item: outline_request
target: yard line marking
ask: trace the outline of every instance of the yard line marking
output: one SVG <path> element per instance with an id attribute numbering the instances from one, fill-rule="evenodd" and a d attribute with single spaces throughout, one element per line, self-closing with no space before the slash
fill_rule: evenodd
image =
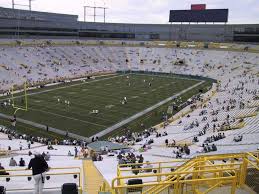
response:
<path id="1" fill-rule="evenodd" d="M 116 125 L 111 126 L 100 132 L 90 137 L 90 138 L 98 136 L 99 137 L 101 137 L 119 128 L 140 117 L 157 108 L 168 102 L 169 102 L 174 99 L 174 98 L 179 96 L 194 88 L 195 88 L 200 85 L 204 83 L 205 81 L 203 80 L 190 87 L 185 89 L 178 93 L 168 98 L 163 100 L 156 104 L 142 111 L 141 111 L 134 115 L 126 119 L 121 121 L 121 122 L 114 124 Z"/>
<path id="2" fill-rule="evenodd" d="M 102 127 L 107 127 L 107 126 L 95 123 L 94 123 L 87 121 L 82 120 L 71 117 L 66 116 L 54 113 L 47 111 L 40 110 L 36 109 L 30 108 L 32 110 L 45 113 L 61 117 L 66 118 L 71 120 L 80 121 L 81 122 L 90 124 Z"/>
<path id="3" fill-rule="evenodd" d="M 118 77 L 126 76 L 128 74 L 121 74 L 123 75 L 119 75 L 106 78 L 95 80 L 87 82 L 80 83 L 76 84 L 73 84 L 68 86 L 64 86 L 56 88 L 46 90 L 32 93 L 28 93 L 27 96 L 29 96 L 45 93 L 53 91 L 67 88 L 76 86 L 88 84 L 101 81 L 111 79 Z M 16 96 L 12 99 L 21 98 L 19 97 L 24 97 L 24 95 L 19 95 L 21 96 Z M 0 99 L 0 101 L 4 101 L 9 99 L 11 98 L 3 98 L 5 99 Z"/>
<path id="4" fill-rule="evenodd" d="M 86 107 L 84 102 L 84 104 L 80 103 L 74 103 L 72 100 L 71 106 L 72 108 L 75 107 L 78 109 L 85 110 L 89 110 L 90 112 L 90 110 L 88 106 L 89 105 L 88 103 Z M 53 110 L 53 107 L 56 107 L 61 105 L 58 103 L 54 103 L 53 101 L 45 100 L 43 104 L 42 105 L 43 106 L 45 106 L 46 103 L 49 103 L 49 106 L 50 104 Z M 35 106 L 33 107 L 41 106 L 41 105 L 37 104 L 35 104 L 30 106 L 32 107 Z M 82 97 L 78 98 L 74 98 L 74 100 L 77 99 L 81 100 L 80 101 L 84 99 L 85 98 Z M 103 104 L 104 107 L 106 104 L 106 102 L 100 102 L 97 104 Z M 91 95 L 94 96 L 96 98 L 102 99 L 101 98 L 101 96 Z M 117 111 L 113 111 L 111 108 L 109 111 L 117 113 Z M 119 101 L 114 104 L 120 105 L 122 103 L 117 103 L 120 101 L 118 100 Z M 80 107 L 85 107 L 88 109 L 78 108 Z M 122 112 L 121 114 L 128 116 L 129 115 L 125 114 Z M 61 110 L 59 109 L 54 109 L 57 110 Z M 115 96 L 110 96 L 113 97 Z M 98 113 L 101 114 L 103 113 Z M 89 94 L 88 95 L 89 97 Z"/>
<path id="5" fill-rule="evenodd" d="M 110 122 L 111 120 L 106 119 L 98 117 L 99 118 L 90 115 L 90 114 L 85 113 L 85 111 L 81 112 L 83 111 L 72 111 L 67 109 L 70 109 L 70 107 L 67 107 L 64 103 L 64 106 L 60 107 L 57 106 L 61 105 L 59 104 L 55 104 L 57 105 L 51 105 L 49 108 L 49 110 L 54 110 L 52 111 L 60 112 L 60 110 L 62 110 L 64 112 L 71 113 L 75 115 L 87 116 L 88 117 L 93 118 L 107 122 Z M 36 107 L 34 108 L 40 107 L 46 107 L 45 104 L 47 103 L 42 103 L 42 105 L 34 104 L 36 105 L 31 105 L 31 107 Z M 78 108 L 77 109 L 82 110 L 84 109 L 80 108 L 76 107 Z M 65 111 L 63 108 L 66 108 Z M 54 107 L 58 107 L 57 109 Z M 32 109 L 33 109 L 33 108 L 29 108 Z M 80 106 L 82 106 L 81 104 Z M 61 108 L 63 109 L 59 109 Z M 42 110 L 41 108 L 40 110 Z M 86 110 L 85 108 L 84 110 Z M 100 112 L 99 114 L 101 114 Z"/>
<path id="6" fill-rule="evenodd" d="M 109 105 L 106 105 L 105 108 L 109 109 L 115 106 L 116 105 L 111 105 L 113 104 Z"/>

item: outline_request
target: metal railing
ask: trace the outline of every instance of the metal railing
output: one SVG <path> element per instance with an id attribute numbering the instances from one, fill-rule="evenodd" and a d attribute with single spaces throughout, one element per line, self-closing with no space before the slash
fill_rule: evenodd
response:
<path id="1" fill-rule="evenodd" d="M 50 169 L 46 174 L 46 178 L 44 190 L 60 189 L 63 183 L 69 182 L 65 179 L 75 180 L 75 182 L 78 186 L 80 193 L 82 192 L 82 185 L 83 175 L 81 167 L 61 167 L 59 168 L 50 168 Z M 0 175 L 0 181 L 1 185 L 5 185 L 5 183 L 8 184 L 9 188 L 7 186 L 7 191 L 29 191 L 33 190 L 33 184 L 26 184 L 26 179 L 29 183 L 33 176 L 31 172 L 31 170 L 25 169 L 6 169 L 4 170 L 0 170 L 0 172 L 4 172 L 7 174 L 3 175 Z M 15 181 L 11 188 L 8 182 L 13 182 L 11 181 Z M 21 188 L 19 184 L 19 181 L 22 185 L 26 185 L 26 187 Z M 52 185 L 52 186 L 47 186 L 49 181 Z M 53 186 L 53 181 L 56 184 Z M 59 180 L 60 177 L 60 182 Z"/>
<path id="2" fill-rule="evenodd" d="M 223 186 L 229 186 L 229 193 L 234 194 L 237 189 L 245 185 L 247 171 L 250 167 L 259 170 L 259 152 L 250 152 L 246 153 L 209 155 L 198 156 L 185 162 L 187 160 L 174 160 L 167 162 L 141 163 L 142 164 L 128 164 L 118 165 L 117 172 L 117 177 L 112 180 L 112 194 L 126 194 L 130 193 L 153 194 L 165 194 L 172 193 L 177 194 L 194 193 L 205 194 L 213 190 Z M 141 179 L 142 183 L 134 184 L 129 184 L 129 180 L 133 179 Z M 138 174 L 132 175 L 133 171 L 138 171 Z M 148 164 L 153 166 L 151 167 L 144 167 Z M 179 163 L 183 163 L 180 166 Z"/>

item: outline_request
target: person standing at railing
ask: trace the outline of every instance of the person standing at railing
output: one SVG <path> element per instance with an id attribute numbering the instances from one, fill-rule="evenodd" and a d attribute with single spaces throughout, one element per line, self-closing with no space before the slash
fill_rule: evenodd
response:
<path id="1" fill-rule="evenodd" d="M 47 163 L 40 153 L 36 152 L 34 153 L 35 157 L 30 160 L 28 167 L 28 169 L 32 169 L 33 179 L 34 177 L 35 183 L 35 189 L 34 194 L 43 194 L 43 188 L 44 186 L 46 173 L 49 169 L 49 167 Z"/>

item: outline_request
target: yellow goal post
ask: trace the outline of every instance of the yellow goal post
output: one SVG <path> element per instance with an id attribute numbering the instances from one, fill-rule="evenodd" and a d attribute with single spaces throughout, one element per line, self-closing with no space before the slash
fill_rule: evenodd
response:
<path id="1" fill-rule="evenodd" d="M 24 111 L 28 111 L 28 105 L 27 90 L 27 82 L 24 82 L 24 84 L 23 91 L 21 91 L 21 95 L 15 96 L 14 95 L 16 91 L 15 91 L 13 86 L 12 88 L 11 96 L 12 100 L 12 107 L 13 107 L 15 111 L 14 110 L 14 115 L 20 110 Z M 19 104 L 14 100 L 19 98 L 21 98 L 23 103 Z"/>

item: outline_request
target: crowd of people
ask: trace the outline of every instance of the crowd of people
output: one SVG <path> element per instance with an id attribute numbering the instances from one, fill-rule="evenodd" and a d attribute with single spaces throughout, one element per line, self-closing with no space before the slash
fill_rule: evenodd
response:
<path id="1" fill-rule="evenodd" d="M 109 138 L 108 140 L 112 142 L 120 143 L 130 145 L 134 145 L 134 144 L 150 137 L 152 133 L 153 134 L 156 133 L 159 137 L 159 133 L 158 133 L 156 128 L 153 128 L 145 129 L 141 132 L 130 132 L 132 131 L 128 128 L 126 128 L 123 130 L 125 133 L 125 135 L 113 137 Z M 160 135 L 161 137 L 161 134 Z"/>
<path id="2" fill-rule="evenodd" d="M 252 75 L 242 64 L 240 72 L 233 74 L 232 78 L 226 79 L 227 75 L 232 75 L 232 72 L 240 70 L 233 70 L 235 63 L 242 63 L 247 60 L 245 55 L 235 56 L 237 54 L 228 53 L 218 61 L 211 58 L 209 63 L 201 60 L 206 55 L 205 51 L 188 51 L 179 49 L 162 57 L 163 53 L 154 54 L 157 59 L 152 68 L 163 71 L 162 65 L 157 65 L 159 60 L 167 60 L 163 63 L 168 66 L 174 58 L 185 58 L 185 64 L 176 67 L 173 71 L 177 73 L 185 73 L 205 75 L 222 81 L 218 83 L 217 90 L 222 96 L 216 97 L 203 105 L 198 113 L 195 117 L 190 113 L 185 118 L 181 118 L 177 124 L 182 127 L 185 133 L 194 129 L 198 129 L 198 133 L 193 137 L 192 143 L 197 144 L 201 138 L 206 135 L 206 137 L 202 145 L 202 152 L 208 152 L 217 151 L 218 149 L 214 142 L 221 140 L 227 137 L 219 131 L 229 129 L 235 124 L 244 120 L 236 118 L 234 111 L 238 111 L 246 109 L 253 100 L 258 98 L 259 91 L 250 85 L 259 85 L 258 77 Z M 164 138 L 161 144 L 165 143 L 166 149 L 170 150 L 173 157 L 178 158 L 182 158 L 189 155 L 193 152 L 192 147 L 188 145 L 179 146 L 173 136 L 168 137 L 166 125 L 164 125 L 164 130 L 162 133 L 155 128 L 150 128 L 146 129 L 144 124 L 139 127 L 144 130 L 141 132 L 133 132 L 127 128 L 123 131 L 123 135 L 110 138 L 109 141 L 128 145 L 140 145 L 139 153 L 152 148 L 152 144 L 159 138 Z M 74 153 L 68 152 L 68 156 L 87 158 L 91 157 L 92 161 L 103 161 L 103 154 L 108 154 L 109 150 L 102 150 L 102 154 L 89 151 L 85 146 L 86 142 L 68 138 L 63 140 L 52 139 L 22 134 L 17 133 L 15 130 L 1 127 L 0 132 L 7 134 L 9 139 L 20 139 L 28 141 L 28 150 L 34 142 L 38 142 L 42 144 L 48 145 L 48 149 L 54 149 L 52 145 L 75 145 Z M 37 64 L 37 67 L 42 69 L 49 64 L 56 76 L 65 64 L 70 64 L 69 75 L 77 76 L 82 69 L 87 70 L 88 68 L 78 68 L 74 70 L 74 62 L 64 55 L 65 61 L 58 60 L 54 55 L 58 53 L 58 49 L 52 48 L 47 51 L 51 59 L 45 59 L 43 64 Z M 143 167 L 144 158 L 142 154 L 126 153 L 121 152 L 117 156 L 119 164 L 127 164 L 131 163 L 136 164 L 132 169 L 133 174 L 138 174 L 141 170 L 135 170 Z M 86 54 L 81 53 L 83 57 L 82 65 L 86 65 L 90 61 L 96 65 L 102 61 L 96 57 L 90 57 Z M 118 57 L 119 64 L 123 67 L 121 59 L 125 60 L 127 54 L 134 59 L 138 52 L 133 49 L 130 53 L 118 52 L 121 56 Z M 195 102 L 202 100 L 199 94 L 186 102 L 187 105 L 191 105 L 193 111 L 197 108 Z M 25 162 L 22 158 L 17 163 L 12 157 L 10 160 L 10 166 L 26 166 Z M 241 134 L 234 137 L 233 141 L 237 142 L 242 141 L 243 137 Z M 46 52 L 39 48 L 34 48 L 38 55 L 44 55 Z M 10 85 L 8 80 L 4 79 L 0 82 L 5 85 Z M 162 122 L 167 123 L 167 115 L 162 115 Z M 6 64 L 5 68 L 9 71 L 16 70 Z M 150 50 L 152 49 L 147 49 L 146 58 L 150 57 L 147 53 L 157 53 Z M 49 161 L 48 153 L 44 153 L 43 158 Z M 49 81 L 45 75 L 40 75 L 39 77 L 46 77 L 40 81 Z M 0 173 L 6 173 L 3 168 L 0 163 Z M 123 104 L 127 103 L 128 99 L 124 96 Z M 92 139 L 92 142 L 98 141 L 98 137 Z M 141 59 L 141 64 L 145 64 L 145 59 Z M 63 79 L 59 76 L 51 80 Z M 152 165 L 147 162 L 147 166 L 152 168 Z M 33 84 L 33 79 L 29 78 L 30 83 Z M 116 64 L 111 59 L 110 64 Z M 92 112 L 98 114 L 98 109 Z M 81 145 L 81 151 L 76 147 Z M 15 74 L 16 78 L 22 76 Z M 8 149 L 12 151 L 11 144 Z M 252 59 L 258 60 L 253 55 Z M 5 95 L 10 95 L 6 90 Z M 28 70 L 34 69 L 28 66 Z M 19 145 L 20 149 L 26 149 Z M 23 58 L 28 58 L 25 54 Z M 58 61 L 53 64 L 53 60 Z M 77 57 L 76 53 L 72 54 Z M 218 53 L 216 56 L 221 57 Z M 225 64 L 223 59 L 227 61 Z"/>
<path id="3" fill-rule="evenodd" d="M 13 157 L 10 159 L 9 166 L 12 167 L 19 166 L 20 167 L 24 167 L 25 165 L 25 160 L 22 158 L 21 157 L 18 163 L 17 163 L 15 159 Z"/>
<path id="4" fill-rule="evenodd" d="M 68 145 L 83 146 L 87 145 L 87 142 L 85 141 L 73 139 L 65 139 L 61 140 L 35 136 L 26 134 L 22 134 L 13 129 L 8 128 L 6 127 L 0 126 L 0 132 L 6 134 L 7 134 L 9 140 L 15 139 L 26 140 L 27 144 L 27 147 L 24 147 L 20 141 L 19 148 L 20 150 L 25 149 L 30 149 L 32 145 L 36 142 L 41 144 L 48 145 L 48 149 L 52 149 L 51 146 L 52 145 Z M 13 150 L 11 146 L 11 145 L 7 147 L 9 151 Z"/>
<path id="5" fill-rule="evenodd" d="M 204 140 L 205 145 L 206 143 L 210 143 L 220 140 L 224 138 L 226 138 L 225 133 L 219 133 L 216 135 L 214 135 L 207 137 L 205 141 Z"/>

